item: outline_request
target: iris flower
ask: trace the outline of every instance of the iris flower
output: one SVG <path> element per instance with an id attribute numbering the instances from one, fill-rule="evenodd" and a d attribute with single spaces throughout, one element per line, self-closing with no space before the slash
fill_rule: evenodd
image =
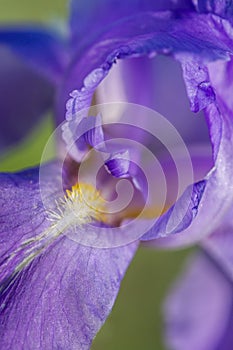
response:
<path id="1" fill-rule="evenodd" d="M 61 189 L 59 172 L 61 167 L 58 161 L 17 173 L 0 175 L 1 230 L 0 237 L 1 262 L 0 290 L 1 326 L 0 330 L 1 344 L 4 349 L 89 349 L 94 337 L 110 313 L 124 274 L 140 242 L 158 247 L 177 247 L 199 242 L 211 242 L 211 250 L 217 253 L 224 267 L 232 261 L 225 250 L 225 237 L 220 227 L 228 227 L 227 214 L 231 209 L 233 197 L 231 176 L 233 171 L 232 152 L 233 139 L 232 108 L 229 93 L 233 47 L 231 17 L 231 9 L 223 2 L 199 2 L 195 4 L 179 2 L 162 5 L 164 11 L 158 11 L 158 4 L 131 1 L 119 5 L 112 1 L 98 3 L 98 18 L 95 4 L 71 1 L 70 21 L 72 34 L 70 47 L 49 32 L 36 28 L 4 28 L 0 34 L 1 42 L 35 68 L 44 73 L 57 88 L 56 95 L 57 123 L 63 121 L 66 101 L 69 93 L 75 88 L 67 104 L 66 117 L 63 126 L 63 139 L 75 141 L 75 149 L 68 149 L 69 155 L 63 171 L 63 181 Z M 101 82 L 105 80 L 114 63 L 122 59 L 130 68 L 130 59 L 155 55 L 156 53 L 169 56 L 181 63 L 192 112 L 204 111 L 208 127 L 213 153 L 212 159 L 213 167 L 205 176 L 186 189 L 175 205 L 171 206 L 155 223 L 152 219 L 140 220 L 139 225 L 147 224 L 149 228 L 140 238 L 126 245 L 115 247 L 111 240 L 124 230 L 124 220 L 128 221 L 128 217 L 121 217 L 120 222 L 108 221 L 102 213 L 104 204 L 100 192 L 89 184 L 74 182 L 73 170 L 78 164 L 80 151 L 88 151 L 91 147 L 98 150 L 98 145 L 102 144 L 104 149 L 99 150 L 103 155 L 107 147 L 105 129 L 90 120 L 98 121 L 98 116 L 78 118 L 83 109 L 89 107 L 94 93 Z M 130 171 L 132 160 L 124 154 L 131 154 L 129 149 L 114 148 L 111 157 L 104 163 L 113 177 L 129 177 L 140 193 L 144 188 L 138 180 L 141 176 Z M 82 237 L 93 233 L 96 240 L 100 239 L 104 231 L 112 246 L 107 249 L 74 242 L 74 233 Z M 129 102 L 132 95 L 144 95 L 137 93 L 141 82 L 129 86 Z M 138 73 L 132 64 L 131 78 Z M 35 110 L 34 116 L 38 116 L 42 109 Z M 22 118 L 22 131 L 26 131 Z M 96 142 L 97 135 L 101 140 Z M 126 78 L 130 83 L 130 75 Z M 92 229 L 89 233 L 90 222 Z"/>

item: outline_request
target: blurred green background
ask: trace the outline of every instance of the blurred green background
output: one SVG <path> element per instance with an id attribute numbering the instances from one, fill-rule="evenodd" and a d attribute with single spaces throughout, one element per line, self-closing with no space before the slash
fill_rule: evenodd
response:
<path id="1" fill-rule="evenodd" d="M 190 252 L 189 250 L 167 252 L 145 248 L 140 248 L 133 261 L 124 279 L 118 298 L 111 314 L 104 326 L 97 336 L 92 347 L 93 350 L 136 350 L 149 349 L 164 350 L 163 339 L 163 327 L 162 308 L 164 299 L 172 284 L 183 267 L 185 259 Z M 58 22 L 66 19 L 68 13 L 67 2 L 63 0 L 51 1 L 42 0 L 38 1 L 24 0 L 1 0 L 1 6 L 0 19 L 1 23 L 5 22 L 20 21 L 36 21 L 41 23 L 49 21 Z M 13 171 L 40 163 L 41 154 L 49 136 L 53 129 L 52 115 L 48 115 L 42 121 L 40 125 L 30 136 L 14 149 L 10 150 L 4 157 L 0 158 L 0 171 Z"/>

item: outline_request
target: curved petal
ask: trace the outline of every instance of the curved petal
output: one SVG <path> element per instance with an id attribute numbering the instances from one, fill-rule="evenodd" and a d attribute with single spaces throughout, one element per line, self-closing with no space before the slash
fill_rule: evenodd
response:
<path id="1" fill-rule="evenodd" d="M 15 144 L 25 137 L 53 104 L 54 92 L 53 86 L 45 79 L 34 72 L 19 61 L 9 52 L 1 48 L 0 53 L 1 64 L 0 65 L 0 148 L 0 152 L 4 151 L 9 147 Z"/>
<path id="2" fill-rule="evenodd" d="M 196 214 L 198 209 L 198 215 L 192 215 L 185 222 L 191 224 L 189 229 L 184 225 L 189 231 L 171 238 L 172 244 L 189 244 L 200 239 L 211 232 L 218 224 L 232 202 L 232 195 L 229 189 L 231 183 L 230 176 L 232 169 L 230 158 L 232 143 L 231 135 L 233 126 L 229 112 L 223 102 L 218 99 L 217 104 L 213 103 L 216 98 L 210 82 L 206 66 L 203 62 L 221 59 L 228 59 L 228 54 L 232 52 L 232 42 L 231 38 L 232 30 L 230 23 L 218 17 L 210 15 L 197 15 L 185 12 L 185 16 L 172 17 L 170 13 L 144 14 L 128 18 L 127 24 L 123 21 L 114 24 L 109 32 L 102 35 L 98 42 L 85 52 L 77 68 L 75 60 L 70 70 L 74 77 L 79 72 L 80 89 L 72 93 L 73 101 L 72 109 L 76 112 L 89 105 L 92 94 L 98 85 L 108 73 L 112 65 L 117 59 L 150 54 L 155 51 L 167 54 L 174 54 L 176 58 L 183 62 L 184 75 L 189 96 L 194 110 L 197 111 L 202 108 L 206 108 L 208 122 L 210 130 L 215 166 L 208 175 L 204 194 L 202 186 L 194 186 L 194 197 L 201 198 L 198 202 L 199 208 L 194 205 Z M 73 84 L 68 76 L 64 89 Z M 183 217 L 178 209 L 176 223 Z M 158 237 L 158 232 L 155 226 L 150 233 L 154 231 L 156 237 Z M 192 208 L 193 197 L 190 196 L 190 203 Z M 164 244 L 171 244 L 169 240 L 164 240 Z M 165 232 L 159 232 L 162 237 Z M 192 65 L 188 64 L 190 58 Z M 98 57 L 94 52 L 99 52 Z M 139 24 L 143 22 L 143 27 Z M 189 204 L 187 208 L 189 214 Z"/>
<path id="3" fill-rule="evenodd" d="M 232 49 L 231 28 L 229 23 L 215 16 L 187 14 L 185 18 L 171 18 L 170 13 L 145 14 L 139 17 L 132 17 L 134 20 L 133 25 L 129 19 L 126 25 L 119 27 L 119 23 L 112 26 L 112 31 L 102 36 L 105 40 L 100 41 L 84 54 L 85 64 L 81 59 L 78 69 L 83 68 L 80 78 L 86 75 L 92 64 L 95 69 L 85 78 L 83 88 L 72 93 L 73 101 L 72 107 L 75 112 L 89 105 L 91 96 L 98 85 L 107 74 L 113 63 L 118 58 L 123 58 L 148 54 L 154 51 L 165 53 L 169 47 L 169 54 L 173 53 L 183 64 L 184 76 L 193 110 L 197 111 L 207 106 L 207 121 L 209 125 L 215 163 L 213 170 L 208 176 L 204 193 L 203 186 L 195 185 L 193 192 L 188 190 L 189 194 L 190 206 L 188 203 L 186 193 L 181 200 L 181 204 L 176 206 L 170 223 L 175 223 L 175 227 L 179 227 L 178 231 L 172 228 L 163 232 L 161 228 L 167 227 L 169 213 L 163 217 L 164 222 L 161 226 L 159 220 L 146 236 L 150 239 L 166 235 L 166 233 L 178 232 L 190 225 L 190 230 L 179 235 L 174 239 L 164 241 L 164 244 L 189 244 L 200 239 L 211 231 L 219 222 L 232 202 L 232 196 L 229 192 L 230 176 L 233 170 L 229 159 L 232 147 L 231 131 L 233 127 L 229 112 L 223 102 L 218 100 L 216 105 L 212 103 L 216 98 L 210 82 L 207 68 L 203 61 L 227 58 Z M 186 203 L 187 218 L 184 214 L 184 203 Z M 148 25 L 140 26 L 142 19 Z M 102 53 L 97 57 L 93 53 L 97 51 Z M 193 60 L 191 66 L 189 63 L 189 59 Z M 202 28 L 201 33 L 201 37 L 198 28 Z M 89 58 L 90 65 L 86 66 Z M 71 69 L 71 73 L 78 73 Z M 184 225 L 180 219 L 184 218 Z M 114 39 L 110 43 L 109 38 Z M 67 125 L 71 122 L 69 118 Z M 215 44 L 220 42 L 220 46 Z M 199 57 L 201 51 L 201 58 Z"/>
<path id="4" fill-rule="evenodd" d="M 16 174 L 1 174 L 0 200 L 1 204 L 1 211 L 0 215 L 1 225 L 0 237 L 1 261 L 3 276 L 0 283 L 0 326 L 1 346 L 7 349 L 13 348 L 17 350 L 26 349 L 89 349 L 93 338 L 96 334 L 111 310 L 126 269 L 136 250 L 137 243 L 114 249 L 97 249 L 82 246 L 64 236 L 60 236 L 56 241 L 41 250 L 30 260 L 30 255 L 26 256 L 29 260 L 20 260 L 20 256 L 31 243 L 35 244 L 38 235 L 48 227 L 49 222 L 46 218 L 46 212 L 40 197 L 39 174 L 39 169 L 33 169 Z M 48 164 L 46 170 L 45 189 L 49 198 L 56 193 L 56 164 Z M 85 236 L 85 228 L 82 232 Z"/>
<path id="5" fill-rule="evenodd" d="M 54 83 L 60 79 L 67 61 L 67 48 L 64 40 L 53 30 L 49 28 L 39 26 L 21 25 L 0 26 L 0 45 L 2 45 L 9 49 L 38 72 L 44 74 L 46 78 L 48 78 Z"/>
<path id="6" fill-rule="evenodd" d="M 232 340 L 232 324 L 233 320 L 232 315 L 233 301 L 232 294 L 233 290 L 232 285 L 229 281 L 213 262 L 209 258 L 203 254 L 199 253 L 195 258 L 191 260 L 185 272 L 177 282 L 166 302 L 165 309 L 166 331 L 165 335 L 167 344 L 169 349 L 178 350 L 186 350 L 187 348 L 191 350 L 208 350 L 206 349 L 226 350 L 231 348 Z"/>
<path id="7" fill-rule="evenodd" d="M 178 235 L 155 241 L 155 245 L 170 247 L 187 245 L 200 240 L 211 234 L 221 223 L 226 213 L 232 205 L 233 195 L 231 189 L 232 185 L 231 181 L 232 167 L 231 157 L 232 143 L 233 142 L 232 137 L 233 127 L 230 112 L 222 106 L 221 106 L 225 113 L 221 114 L 218 108 L 213 104 L 208 107 L 209 113 L 209 118 L 210 130 L 214 149 L 215 165 L 206 178 L 205 190 L 197 208 L 198 214 L 189 227 Z M 156 236 L 159 235 L 154 226 L 150 235 L 151 239 L 154 231 Z"/>
<path id="8" fill-rule="evenodd" d="M 64 81 L 58 101 L 58 110 L 60 113 L 65 110 L 64 100 L 67 100 L 69 92 L 75 88 L 80 90 L 75 91 L 72 95 L 76 101 L 73 108 L 77 111 L 90 106 L 91 99 L 95 90 L 100 83 L 106 76 L 114 63 L 119 59 L 149 55 L 153 53 L 172 54 L 178 52 L 189 52 L 200 54 L 208 60 L 214 60 L 228 57 L 228 53 L 231 52 L 233 47 L 232 42 L 227 36 L 227 32 L 230 30 L 229 23 L 215 16 L 207 15 L 197 15 L 186 12 L 182 17 L 182 14 L 176 18 L 174 13 L 167 12 L 165 13 L 142 13 L 136 16 L 132 16 L 124 20 L 117 22 L 111 26 L 107 32 L 102 34 L 95 42 L 80 55 L 80 52 L 75 56 Z M 63 112 L 60 116 L 61 121 L 63 117 Z"/>

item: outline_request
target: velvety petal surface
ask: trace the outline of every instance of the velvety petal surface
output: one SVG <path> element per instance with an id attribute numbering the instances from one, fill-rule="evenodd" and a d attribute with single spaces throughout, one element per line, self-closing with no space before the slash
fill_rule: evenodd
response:
<path id="1" fill-rule="evenodd" d="M 49 81 L 31 70 L 22 63 L 8 51 L 0 47 L 0 57 L 1 61 L 0 68 L 0 153 L 18 142 L 26 136 L 40 120 L 45 112 L 52 106 L 54 95 L 54 87 Z"/>
<path id="2" fill-rule="evenodd" d="M 38 236 L 50 228 L 51 223 L 47 219 L 47 213 L 41 201 L 38 169 L 33 169 L 16 174 L 1 174 L 0 200 L 1 204 L 0 220 L 1 222 L 0 243 L 2 274 L 0 285 L 0 326 L 1 346 L 9 350 L 13 348 L 17 350 L 26 349 L 89 349 L 93 338 L 96 334 L 111 310 L 126 269 L 137 248 L 137 243 L 114 249 L 97 249 L 82 246 L 62 235 L 48 245 L 41 245 L 34 258 L 30 260 L 29 249 L 32 247 L 30 241 L 35 247 Z M 44 185 L 42 190 L 47 190 L 47 196 L 51 201 L 56 196 L 58 191 L 56 174 L 58 174 L 57 163 L 47 165 L 47 177 L 43 177 Z M 23 260 L 24 266 L 19 264 L 25 256 L 29 258 L 28 263 Z M 85 228 L 82 232 L 85 236 Z"/>
<path id="3" fill-rule="evenodd" d="M 60 78 L 65 66 L 68 62 L 68 49 L 64 39 L 57 33 L 49 27 L 48 28 L 40 26 L 20 25 L 1 26 L 0 31 L 0 44 L 8 48 L 37 71 L 44 74 L 46 78 L 50 78 L 51 82 L 57 82 Z"/>
<path id="4" fill-rule="evenodd" d="M 119 289 L 121 280 L 130 261 L 135 251 L 135 245 L 116 249 L 104 249 L 100 250 L 80 246 L 68 239 L 64 238 L 34 261 L 20 274 L 6 293 L 1 299 L 1 342 L 5 349 L 45 349 L 89 349 L 94 337 L 110 312 Z"/>
<path id="5" fill-rule="evenodd" d="M 230 350 L 232 343 L 232 326 L 233 290 L 232 285 L 217 266 L 204 253 L 199 253 L 191 259 L 185 271 L 182 276 L 176 283 L 167 299 L 165 307 L 165 323 L 166 327 L 165 336 L 168 349 L 175 350 L 186 350 L 187 348 L 191 350 Z"/>

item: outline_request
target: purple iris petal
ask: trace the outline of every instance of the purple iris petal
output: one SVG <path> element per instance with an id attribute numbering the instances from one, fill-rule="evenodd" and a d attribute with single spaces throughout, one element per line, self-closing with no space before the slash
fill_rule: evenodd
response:
<path id="1" fill-rule="evenodd" d="M 64 237 L 23 270 L 14 283 L 6 292 L 1 299 L 1 343 L 4 348 L 25 349 L 51 349 L 55 348 L 64 349 L 89 349 L 93 339 L 111 310 L 119 288 L 121 280 L 135 250 L 133 246 L 109 250 L 94 249 L 80 246 Z"/>
<path id="2" fill-rule="evenodd" d="M 35 124 L 53 103 L 54 89 L 52 85 L 45 79 L 27 67 L 18 60 L 9 52 L 1 47 L 0 52 L 1 65 L 0 66 L 0 148 L 1 152 L 10 146 L 18 142 L 30 131 L 31 131 Z"/>
<path id="3" fill-rule="evenodd" d="M 175 286 L 167 299 L 165 307 L 166 333 L 166 342 L 169 349 L 178 350 L 199 350 L 214 349 L 218 350 L 222 349 L 226 350 L 231 349 L 232 343 L 232 310 L 233 304 L 232 291 L 232 285 L 218 267 L 205 255 L 200 253 L 191 260 L 185 272 L 182 277 Z"/>
<path id="4" fill-rule="evenodd" d="M 3 267 L 1 279 L 1 340 L 4 348 L 26 349 L 35 348 L 89 348 L 93 338 L 110 311 L 119 288 L 120 282 L 136 248 L 136 244 L 121 248 L 104 250 L 80 246 L 62 235 L 45 246 L 38 235 L 49 227 L 44 209 L 41 203 L 38 182 L 38 169 L 15 175 L 1 175 L 3 186 L 0 191 L 3 210 L 1 215 L 2 257 L 1 263 Z M 70 106 L 72 114 L 67 117 L 66 130 L 71 141 L 75 141 L 75 146 L 80 154 L 88 151 L 88 146 L 97 147 L 104 139 L 101 125 L 92 117 L 84 119 L 79 123 L 75 119 L 77 112 L 84 107 L 89 107 L 93 92 L 118 58 L 152 55 L 156 52 L 174 55 L 183 63 L 184 76 L 193 111 L 205 108 L 211 136 L 215 165 L 209 174 L 201 181 L 188 188 L 174 206 L 156 222 L 154 227 L 142 239 L 152 239 L 185 230 L 177 239 L 172 235 L 164 241 L 164 245 L 182 245 L 197 241 L 210 233 L 221 223 L 225 213 L 232 204 L 233 197 L 229 190 L 231 184 L 232 164 L 232 138 L 233 130 L 228 103 L 216 96 L 204 60 L 228 59 L 228 54 L 232 52 L 232 41 L 227 36 L 231 30 L 229 23 L 215 16 L 197 15 L 187 13 L 178 15 L 168 13 L 155 14 L 149 13 L 131 17 L 109 26 L 107 31 L 102 33 L 99 39 L 81 53 L 73 56 L 73 60 L 61 89 L 61 110 L 68 91 L 76 87 Z M 211 267 L 207 274 L 209 278 L 214 275 L 214 282 L 203 278 L 210 286 L 211 292 L 221 284 L 223 288 L 212 296 L 211 301 L 215 309 L 207 309 L 207 314 L 213 313 L 221 316 L 221 327 L 217 327 L 220 320 L 210 316 L 207 330 L 191 319 L 190 324 L 201 335 L 201 339 L 191 338 L 188 327 L 184 329 L 185 318 L 178 322 L 178 328 L 172 328 L 172 336 L 176 344 L 183 344 L 179 332 L 182 326 L 182 336 L 188 334 L 187 338 L 192 341 L 195 350 L 206 344 L 212 346 L 210 342 L 218 340 L 224 332 L 229 319 L 224 311 L 228 312 L 232 303 L 227 282 L 221 276 L 211 272 Z M 112 153 L 106 164 L 112 174 L 118 177 L 124 177 L 130 175 L 131 163 L 120 152 Z M 47 183 L 49 198 L 53 189 L 56 193 L 56 173 L 50 170 Z M 175 319 L 185 315 L 180 312 L 181 303 L 175 306 Z M 53 76 L 63 71 L 63 62 L 60 67 L 54 66 Z M 15 45 L 15 33 L 11 33 L 8 39 L 11 45 Z M 28 53 L 28 48 L 21 50 L 21 46 L 15 49 L 23 56 Z M 44 63 L 44 59 L 38 53 L 32 58 Z M 27 263 L 27 259 L 31 248 L 35 257 Z M 86 235 L 89 229 L 82 228 L 79 233 Z M 197 269 L 204 272 L 205 267 L 201 264 Z M 200 60 L 197 56 L 201 54 L 204 59 Z M 15 333 L 19 337 L 15 343 Z M 95 233 L 98 237 L 98 226 Z M 190 296 L 189 289 L 186 297 Z M 197 291 L 198 303 L 200 298 Z"/>
<path id="5" fill-rule="evenodd" d="M 58 81 L 63 73 L 64 67 L 67 62 L 67 49 L 64 42 L 61 37 L 50 28 L 39 27 L 33 26 L 34 27 L 26 26 L 7 26 L 5 27 L 1 27 L 0 32 L 0 44 L 4 46 L 20 57 L 38 71 L 44 74 L 46 78 L 50 78 L 53 83 Z"/>
<path id="6" fill-rule="evenodd" d="M 50 349 L 54 348 L 65 349 L 89 349 L 94 337 L 110 312 L 126 269 L 137 248 L 137 243 L 114 249 L 97 249 L 82 246 L 62 235 L 51 241 L 48 245 L 43 245 L 42 234 L 50 227 L 50 223 L 47 219 L 47 214 L 42 204 L 39 183 L 39 169 L 34 169 L 15 174 L 1 174 L 0 200 L 1 206 L 0 219 L 1 223 L 0 242 L 2 273 L 4 273 L 0 281 L 0 325 L 1 346 L 5 348 L 23 349 Z M 47 175 L 44 190 L 51 201 L 56 197 L 57 186 L 56 181 L 57 165 L 55 163 L 46 165 Z"/>

